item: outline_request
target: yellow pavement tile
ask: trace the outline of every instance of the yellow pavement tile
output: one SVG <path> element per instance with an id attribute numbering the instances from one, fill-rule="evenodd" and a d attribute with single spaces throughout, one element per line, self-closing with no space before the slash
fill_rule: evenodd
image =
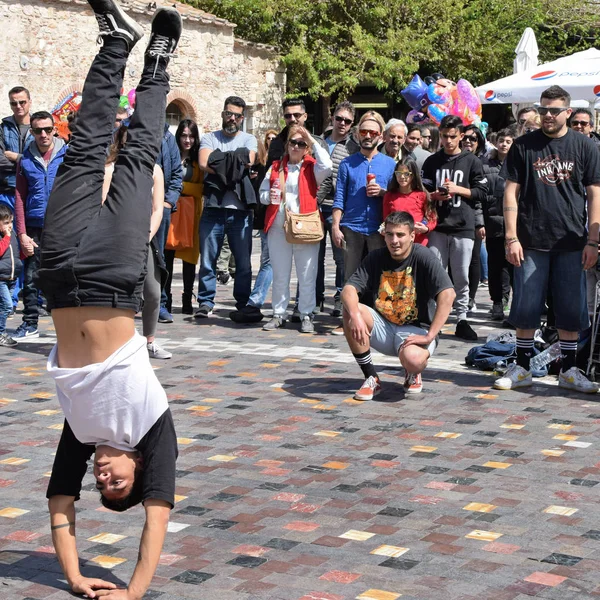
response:
<path id="1" fill-rule="evenodd" d="M 377 548 L 371 551 L 370 554 L 391 557 L 399 557 L 409 551 L 409 548 L 400 547 L 389 545 L 382 545 Z"/>
<path id="2" fill-rule="evenodd" d="M 5 404 L 17 402 L 17 400 L 16 399 L 4 398 L 0 398 L 0 404 Z"/>
<path id="3" fill-rule="evenodd" d="M 220 462 L 228 462 L 236 459 L 238 457 L 231 455 L 215 455 L 213 456 L 208 458 L 208 460 Z"/>
<path id="4" fill-rule="evenodd" d="M 35 414 L 43 416 L 52 416 L 59 413 L 61 411 L 54 409 L 46 409 L 44 410 L 37 411 L 33 414 Z"/>
<path id="5" fill-rule="evenodd" d="M 323 430 L 325 431 L 320 431 L 313 434 L 313 435 L 317 436 L 328 437 L 336 437 L 340 435 L 340 432 L 335 431 L 331 431 Z"/>
<path id="6" fill-rule="evenodd" d="M 364 401 L 355 400 L 354 398 L 348 398 L 344 400 L 343 399 L 343 403 L 354 405 L 364 405 Z"/>
<path id="7" fill-rule="evenodd" d="M 321 404 L 317 404 L 312 406 L 313 409 L 326 410 L 332 410 L 336 409 L 336 406 L 334 405 Z"/>
<path id="8" fill-rule="evenodd" d="M 436 433 L 434 437 L 442 438 L 447 439 L 455 439 L 463 435 L 461 433 L 445 432 L 441 431 L 443 432 Z"/>
<path id="9" fill-rule="evenodd" d="M 293 363 L 301 361 L 299 360 L 301 359 L 291 358 L 286 358 L 281 362 L 291 362 Z M 283 335 L 279 336 L 277 337 L 283 337 Z"/>
<path id="10" fill-rule="evenodd" d="M 222 402 L 222 399 L 214 398 L 205 398 L 201 400 L 203 401 L 201 402 L 215 403 Z"/>
<path id="11" fill-rule="evenodd" d="M 376 589 L 369 589 L 356 597 L 356 600 L 395 600 L 403 595 L 401 594 L 387 591 Z"/>
<path id="12" fill-rule="evenodd" d="M 547 456 L 553 457 L 557 457 L 560 456 L 565 453 L 565 451 L 559 450 L 546 449 L 541 451 L 541 453 Z"/>
<path id="13" fill-rule="evenodd" d="M 257 375 L 257 373 L 251 372 L 241 372 L 237 374 L 237 375 L 241 377 L 256 377 Z"/>
<path id="14" fill-rule="evenodd" d="M 474 539 L 489 542 L 493 542 L 499 538 L 504 534 L 489 531 L 481 530 L 474 530 L 465 536 L 465 538 Z"/>
<path id="15" fill-rule="evenodd" d="M 478 394 L 476 397 L 480 399 L 494 399 L 498 398 L 498 395 L 496 394 L 482 393 L 483 394 Z"/>
<path id="16" fill-rule="evenodd" d="M 298 401 L 299 403 L 315 405 L 316 404 L 320 404 L 321 402 L 320 400 L 310 399 L 302 399 Z"/>
<path id="17" fill-rule="evenodd" d="M 106 569 L 110 569 L 127 561 L 127 559 L 113 556 L 104 555 L 100 555 L 90 560 L 97 564 Z"/>
<path id="18" fill-rule="evenodd" d="M 355 530 L 349 530 L 337 537 L 356 541 L 365 541 L 376 535 L 376 534 L 370 532 Z"/>
<path id="19" fill-rule="evenodd" d="M 487 513 L 492 512 L 498 506 L 494 505 L 482 503 L 472 502 L 463 507 L 463 510 L 466 510 Z"/>
<path id="20" fill-rule="evenodd" d="M 0 510 L 0 517 L 11 518 L 16 518 L 21 516 L 31 511 L 28 510 L 20 509 L 18 508 L 8 507 Z"/>
<path id="21" fill-rule="evenodd" d="M 223 366 L 227 365 L 230 361 L 231 360 L 227 360 L 223 359 L 224 360 L 218 360 L 212 361 L 207 364 L 210 366 Z"/>
<path id="22" fill-rule="evenodd" d="M 275 368 L 280 366 L 280 364 L 276 363 L 263 363 L 262 362 L 261 367 L 268 368 Z"/>
<path id="23" fill-rule="evenodd" d="M 58 423 L 47 427 L 49 429 L 51 429 L 55 430 L 62 431 L 64 427 L 64 423 Z"/>
<path id="24" fill-rule="evenodd" d="M 570 516 L 578 512 L 578 509 L 574 508 L 552 505 L 542 511 L 548 514 L 552 514 L 564 516 Z"/>
<path id="25" fill-rule="evenodd" d="M 483 464 L 483 466 L 498 469 L 504 469 L 508 468 L 513 465 L 512 464 L 503 462 L 489 461 Z"/>
<path id="26" fill-rule="evenodd" d="M 338 470 L 342 470 L 348 468 L 349 464 L 349 463 L 340 462 L 336 461 L 331 461 L 321 465 L 324 467 L 330 469 Z"/>
<path id="27" fill-rule="evenodd" d="M 51 477 L 52 473 L 52 471 L 48 471 L 42 474 L 44 475 L 42 476 L 47 477 Z"/>
<path id="28" fill-rule="evenodd" d="M 8 458 L 1 460 L 0 459 L 0 464 L 4 464 L 9 465 L 16 466 L 24 464 L 31 461 L 28 459 L 21 458 L 15 457 L 11 457 L 13 458 Z"/>
<path id="29" fill-rule="evenodd" d="M 553 429 L 555 429 L 567 431 L 571 430 L 573 427 L 573 425 L 561 424 L 557 423 L 553 423 L 549 425 L 548 424 L 548 428 Z"/>
<path id="30" fill-rule="evenodd" d="M 429 453 L 433 452 L 438 449 L 436 448 L 438 447 L 428 446 L 424 446 L 418 445 L 410 448 L 411 451 L 416 452 L 422 452 Z"/>
<path id="31" fill-rule="evenodd" d="M 519 430 L 524 428 L 526 426 L 522 424 L 503 424 L 499 426 L 501 427 L 500 428 L 515 430 Z"/>
<path id="32" fill-rule="evenodd" d="M 188 496 L 179 495 L 175 495 L 174 498 L 174 502 L 177 503 L 182 501 L 188 498 Z"/>
<path id="33" fill-rule="evenodd" d="M 563 441 L 573 441 L 577 440 L 580 436 L 565 434 L 558 434 L 551 439 L 555 439 Z"/>
<path id="34" fill-rule="evenodd" d="M 88 541 L 99 543 L 108 544 L 113 544 L 126 538 L 127 536 L 117 534 L 105 533 L 101 533 L 89 538 L 88 537 Z"/>
<path id="35" fill-rule="evenodd" d="M 183 445 L 187 445 L 192 444 L 195 440 L 191 438 L 190 438 L 181 437 L 177 438 L 177 443 Z"/>
<path id="36" fill-rule="evenodd" d="M 212 408 L 214 407 L 196 405 L 185 409 L 187 410 L 198 413 L 207 412 L 214 409 Z"/>
<path id="37" fill-rule="evenodd" d="M 48 392 L 40 392 L 33 394 L 29 397 L 38 398 L 44 398 L 46 399 L 51 398 L 55 396 L 55 394 Z"/>

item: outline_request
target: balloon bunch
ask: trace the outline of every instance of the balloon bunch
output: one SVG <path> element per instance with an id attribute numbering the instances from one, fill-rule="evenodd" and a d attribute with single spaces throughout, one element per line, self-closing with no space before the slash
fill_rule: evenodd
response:
<path id="1" fill-rule="evenodd" d="M 423 79 L 419 75 L 415 75 L 409 84 L 401 93 L 412 109 L 407 116 L 407 123 L 417 123 L 429 120 L 439 125 L 445 115 L 455 115 L 460 117 L 465 125 L 472 124 L 479 126 L 481 122 L 481 103 L 475 89 L 468 81 L 461 79 L 456 83 L 439 74 L 434 74 Z"/>
<path id="2" fill-rule="evenodd" d="M 135 108 L 136 102 L 136 89 L 132 89 L 125 95 L 121 94 L 119 101 L 119 107 L 126 109 L 130 117 Z"/>
<path id="3" fill-rule="evenodd" d="M 65 140 L 69 139 L 70 130 L 69 129 L 68 117 L 70 113 L 78 111 L 81 103 L 82 97 L 80 92 L 75 91 L 70 94 L 60 102 L 52 109 L 52 113 L 59 136 Z"/>

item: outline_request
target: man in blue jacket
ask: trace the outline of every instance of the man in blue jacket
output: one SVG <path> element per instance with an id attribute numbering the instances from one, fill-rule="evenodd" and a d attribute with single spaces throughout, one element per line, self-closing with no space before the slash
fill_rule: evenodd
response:
<path id="1" fill-rule="evenodd" d="M 165 130 L 157 163 L 163 169 L 165 195 L 162 221 L 155 237 L 164 259 L 165 246 L 171 221 L 171 214 L 175 208 L 182 189 L 183 175 L 180 152 L 174 135 L 170 132 L 167 124 L 165 124 Z M 164 290 L 166 279 L 162 282 L 161 307 L 158 320 L 162 323 L 173 323 L 171 312 L 171 299 Z M 169 272 L 168 277 L 173 275 Z"/>
<path id="2" fill-rule="evenodd" d="M 27 338 L 39 337 L 38 328 L 38 288 L 35 279 L 40 263 L 40 243 L 48 200 L 53 186 L 57 171 L 63 160 L 67 147 L 62 139 L 55 137 L 56 130 L 52 115 L 44 110 L 31 115 L 31 130 L 34 140 L 26 149 L 17 165 L 15 209 L 17 232 L 22 251 L 26 256 L 23 266 L 24 277 L 23 294 L 24 309 L 22 322 L 13 336 L 17 340 Z"/>

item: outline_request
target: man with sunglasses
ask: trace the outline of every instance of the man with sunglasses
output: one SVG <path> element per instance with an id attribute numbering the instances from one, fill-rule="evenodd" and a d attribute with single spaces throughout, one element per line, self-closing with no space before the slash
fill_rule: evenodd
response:
<path id="1" fill-rule="evenodd" d="M 22 157 L 17 164 L 15 212 L 16 229 L 22 252 L 25 256 L 23 263 L 23 302 L 24 306 L 22 322 L 12 337 L 18 340 L 39 337 L 38 328 L 39 311 L 38 306 L 38 288 L 35 280 L 40 264 L 40 246 L 46 210 L 58 168 L 62 163 L 68 147 L 61 138 L 55 137 L 56 130 L 52 115 L 44 110 L 31 115 L 31 132 L 34 139 L 25 150 Z"/>
<path id="2" fill-rule="evenodd" d="M 254 163 L 257 150 L 257 141 L 255 136 L 242 131 L 246 104 L 241 97 L 231 96 L 225 99 L 222 114 L 222 129 L 202 136 L 199 154 L 199 166 L 205 172 L 204 185 L 204 207 L 199 228 L 201 258 L 200 263 L 198 293 L 199 306 L 193 316 L 198 319 L 210 317 L 215 303 L 217 261 L 226 235 L 236 264 L 236 274 L 233 292 L 236 303 L 236 321 L 242 311 L 240 322 L 259 322 L 263 317 L 259 308 L 247 305 L 251 293 L 252 279 L 251 261 L 252 243 L 253 207 L 256 203 L 256 197 L 248 177 L 252 197 L 242 197 L 245 186 L 223 186 L 223 177 L 228 177 L 227 173 L 217 173 L 211 166 L 211 155 L 219 150 L 223 155 L 247 150 L 248 165 Z"/>
<path id="3" fill-rule="evenodd" d="M 573 111 L 569 121 L 569 126 L 575 131 L 587 136 L 595 143 L 597 148 L 600 150 L 600 136 L 594 130 L 594 116 L 591 110 L 584 108 L 578 108 Z"/>
<path id="4" fill-rule="evenodd" d="M 595 268 L 598 255 L 600 220 L 600 156 L 592 140 L 568 128 L 567 121 L 571 114 L 569 93 L 559 86 L 551 86 L 542 93 L 538 110 L 541 120 L 541 129 L 516 139 L 509 151 L 504 167 L 506 178 L 504 197 L 505 247 L 507 260 L 514 265 L 514 294 L 509 320 L 516 328 L 516 362 L 493 384 L 496 389 L 513 389 L 532 385 L 530 361 L 533 354 L 534 334 L 540 323 L 540 318 L 549 285 L 551 289 L 562 357 L 558 386 L 586 393 L 597 393 L 598 385 L 589 381 L 576 366 L 578 333 L 589 326 L 584 270 Z"/>

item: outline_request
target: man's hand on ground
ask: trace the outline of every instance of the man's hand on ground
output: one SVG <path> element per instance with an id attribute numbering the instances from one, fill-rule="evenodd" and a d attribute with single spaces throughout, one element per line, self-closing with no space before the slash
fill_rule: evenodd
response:
<path id="1" fill-rule="evenodd" d="M 103 590 L 98 592 L 96 598 L 103 598 L 103 600 L 142 600 L 142 597 L 134 595 L 133 593 L 126 589 L 117 589 L 113 590 Z"/>
<path id="2" fill-rule="evenodd" d="M 87 595 L 90 598 L 95 598 L 100 597 L 100 594 L 105 593 L 109 593 L 116 588 L 116 584 L 101 579 L 84 577 L 83 575 L 71 582 L 71 588 L 74 593 Z"/>

